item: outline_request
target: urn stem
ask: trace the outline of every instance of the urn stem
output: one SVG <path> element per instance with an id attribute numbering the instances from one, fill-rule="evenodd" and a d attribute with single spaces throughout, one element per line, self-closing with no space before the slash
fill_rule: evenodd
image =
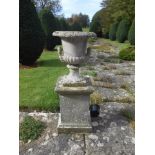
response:
<path id="1" fill-rule="evenodd" d="M 81 79 L 79 73 L 79 65 L 67 65 L 67 68 L 69 68 L 69 73 L 67 77 L 68 80 L 73 82 L 76 81 L 80 81 Z"/>

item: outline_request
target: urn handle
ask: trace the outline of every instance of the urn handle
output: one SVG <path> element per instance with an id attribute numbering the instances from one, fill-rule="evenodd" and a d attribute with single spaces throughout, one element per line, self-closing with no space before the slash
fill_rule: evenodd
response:
<path id="1" fill-rule="evenodd" d="M 64 51 L 63 53 L 63 48 L 60 46 L 57 48 L 59 57 L 61 61 L 65 61 L 63 59 Z"/>

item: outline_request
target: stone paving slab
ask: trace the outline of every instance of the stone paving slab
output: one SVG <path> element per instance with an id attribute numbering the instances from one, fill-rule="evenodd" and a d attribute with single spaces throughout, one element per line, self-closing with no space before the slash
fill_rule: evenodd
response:
<path id="1" fill-rule="evenodd" d="M 127 119 L 120 113 L 122 109 L 128 108 L 134 109 L 133 105 L 113 102 L 107 103 L 101 106 L 101 112 L 99 117 L 92 119 L 93 132 L 88 134 L 59 134 L 58 136 L 57 129 L 58 117 L 58 113 L 37 113 L 39 112 L 28 113 L 20 112 L 20 122 L 22 122 L 23 118 L 27 115 L 33 116 L 34 118 L 42 121 L 46 123 L 47 128 L 39 139 L 25 144 L 20 141 L 20 155 L 86 155 L 125 155 L 134 154 L 134 130 L 130 127 Z"/>
<path id="2" fill-rule="evenodd" d="M 58 117 L 58 113 L 37 113 L 39 112 L 28 113 L 20 112 L 20 122 L 22 122 L 23 118 L 27 115 L 34 117 L 34 118 L 43 122 L 45 122 L 46 126 L 46 129 L 42 135 L 38 140 L 24 144 L 25 143 L 20 142 L 20 155 L 66 155 L 64 154 L 69 155 L 67 154 L 74 155 L 83 155 L 84 153 L 84 148 L 83 150 L 84 144 L 84 135 L 80 134 L 59 134 L 58 136 L 57 129 Z"/>

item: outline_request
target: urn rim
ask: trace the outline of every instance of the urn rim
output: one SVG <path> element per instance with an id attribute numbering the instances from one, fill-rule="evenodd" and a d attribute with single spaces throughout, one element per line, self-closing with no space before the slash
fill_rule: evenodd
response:
<path id="1" fill-rule="evenodd" d="M 55 31 L 54 33 L 53 31 L 53 36 L 62 37 L 67 38 L 82 37 L 83 38 L 96 37 L 96 34 L 93 32 L 88 32 L 74 31 Z"/>

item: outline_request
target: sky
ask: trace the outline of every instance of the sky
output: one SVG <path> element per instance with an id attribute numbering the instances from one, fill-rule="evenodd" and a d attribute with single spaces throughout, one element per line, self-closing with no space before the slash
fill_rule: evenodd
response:
<path id="1" fill-rule="evenodd" d="M 81 12 L 82 14 L 86 14 L 89 15 L 90 20 L 91 20 L 93 16 L 97 11 L 101 9 L 100 4 L 103 1 L 101 0 L 61 0 L 61 3 L 63 8 L 62 13 L 63 13 L 65 17 L 71 17 L 72 14 L 79 14 Z"/>

